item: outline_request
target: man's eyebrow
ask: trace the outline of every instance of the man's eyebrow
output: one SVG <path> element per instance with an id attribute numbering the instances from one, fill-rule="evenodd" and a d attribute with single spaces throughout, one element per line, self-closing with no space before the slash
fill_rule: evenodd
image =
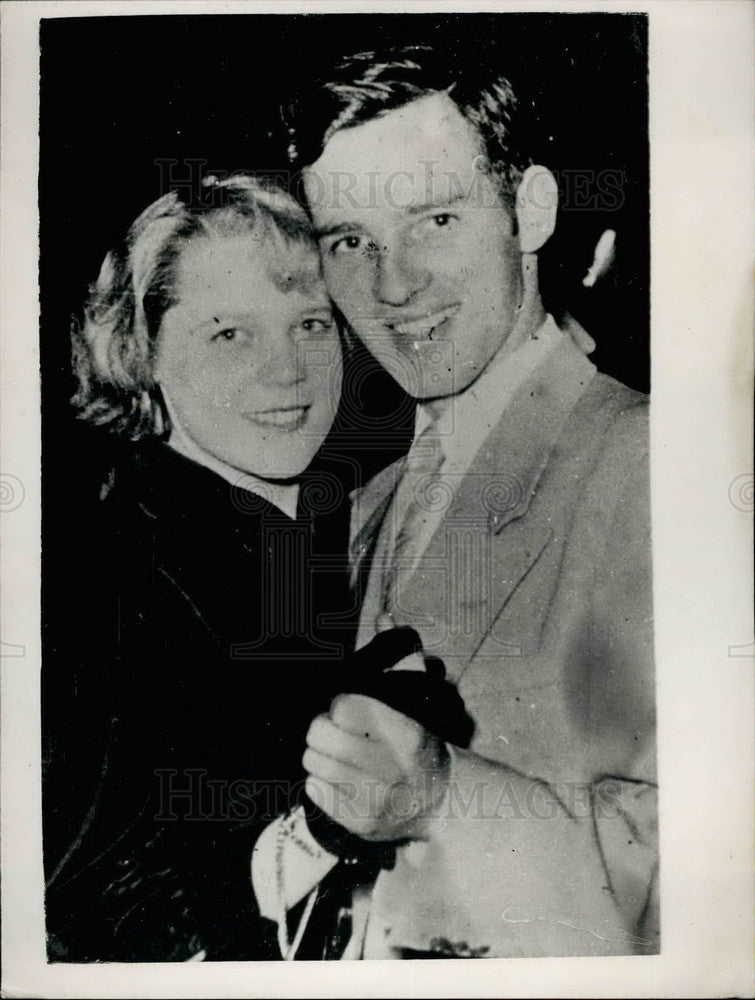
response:
<path id="1" fill-rule="evenodd" d="M 412 216 L 416 216 L 428 211 L 439 211 L 451 208 L 461 202 L 467 200 L 467 193 L 463 191 L 448 197 L 407 206 L 406 213 Z M 329 236 L 345 234 L 360 230 L 362 226 L 357 221 L 346 221 L 338 223 L 314 227 L 314 234 L 316 239 L 321 239 Z"/>
<path id="2" fill-rule="evenodd" d="M 318 240 L 328 236 L 336 235 L 354 231 L 360 228 L 359 224 L 355 222 L 347 222 L 349 221 L 328 225 L 318 226 L 314 227 L 314 236 Z"/>
<path id="3" fill-rule="evenodd" d="M 463 191 L 445 198 L 436 199 L 432 199 L 421 204 L 411 205 L 407 207 L 408 214 L 413 215 L 421 214 L 427 211 L 447 209 L 467 199 L 467 193 Z"/>

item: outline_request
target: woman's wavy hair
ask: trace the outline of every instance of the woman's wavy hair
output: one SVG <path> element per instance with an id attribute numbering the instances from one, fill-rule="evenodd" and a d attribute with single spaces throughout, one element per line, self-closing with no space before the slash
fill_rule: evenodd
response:
<path id="1" fill-rule="evenodd" d="M 294 245 L 314 248 L 310 223 L 302 207 L 277 184 L 247 175 L 236 175 L 221 181 L 209 176 L 204 182 L 201 204 L 189 204 L 173 191 L 148 206 L 133 223 L 121 247 L 108 253 L 89 293 L 81 318 L 72 323 L 73 367 L 78 386 L 72 400 L 80 419 L 134 440 L 149 436 L 165 437 L 170 431 L 170 422 L 154 373 L 156 343 L 163 316 L 174 305 L 178 260 L 188 242 L 198 236 L 236 236 L 254 229 L 274 251 L 290 252 Z"/>

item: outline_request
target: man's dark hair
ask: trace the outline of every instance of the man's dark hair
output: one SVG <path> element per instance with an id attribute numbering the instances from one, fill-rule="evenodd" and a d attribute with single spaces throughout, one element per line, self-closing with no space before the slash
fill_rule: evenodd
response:
<path id="1" fill-rule="evenodd" d="M 341 60 L 317 86 L 289 105 L 283 115 L 287 133 L 289 162 L 293 168 L 303 168 L 315 161 L 334 133 L 383 116 L 422 97 L 445 92 L 478 134 L 486 165 L 497 181 L 503 201 L 511 207 L 523 172 L 532 161 L 523 127 L 523 118 L 534 119 L 534 114 L 523 116 L 510 81 L 478 62 L 473 68 L 466 59 L 462 70 L 459 62 L 429 46 L 418 45 L 377 52 L 362 52 Z"/>

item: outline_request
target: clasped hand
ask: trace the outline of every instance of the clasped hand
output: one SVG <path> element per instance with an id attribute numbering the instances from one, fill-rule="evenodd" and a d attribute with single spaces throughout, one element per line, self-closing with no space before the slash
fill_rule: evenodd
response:
<path id="1" fill-rule="evenodd" d="M 450 767 L 449 753 L 443 741 L 413 720 L 373 698 L 357 694 L 341 694 L 334 699 L 328 712 L 316 717 L 309 728 L 303 764 L 308 774 L 306 792 L 315 804 L 348 831 L 368 841 L 389 841 L 427 838 L 432 820 L 447 793 Z"/>

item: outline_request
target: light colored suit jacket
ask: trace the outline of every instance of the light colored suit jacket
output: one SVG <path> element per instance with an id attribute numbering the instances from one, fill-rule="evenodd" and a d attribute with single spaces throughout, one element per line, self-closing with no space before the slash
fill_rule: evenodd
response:
<path id="1" fill-rule="evenodd" d="M 476 724 L 470 749 L 453 749 L 451 786 L 430 840 L 398 848 L 396 866 L 380 875 L 373 891 L 373 927 L 379 927 L 385 954 L 400 955 L 405 949 L 474 956 L 601 955 L 654 953 L 658 951 L 656 790 L 648 448 L 646 398 L 598 372 L 569 339 L 565 339 L 520 389 L 472 462 L 425 552 L 399 594 L 402 621 L 416 626 L 428 651 L 441 655 Z M 401 469 L 399 462 L 380 473 L 356 497 L 353 545 L 356 559 L 376 545 L 362 612 L 361 642 L 371 638 L 380 604 L 380 563 L 387 544 L 387 521 Z"/>

